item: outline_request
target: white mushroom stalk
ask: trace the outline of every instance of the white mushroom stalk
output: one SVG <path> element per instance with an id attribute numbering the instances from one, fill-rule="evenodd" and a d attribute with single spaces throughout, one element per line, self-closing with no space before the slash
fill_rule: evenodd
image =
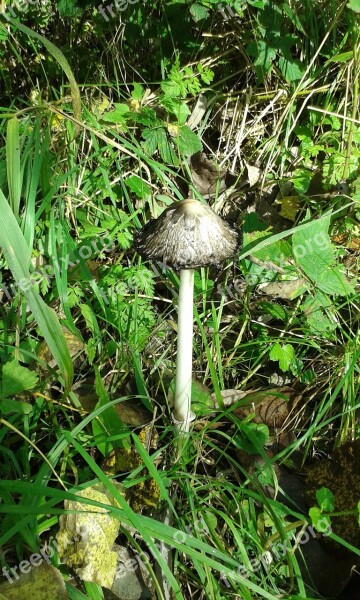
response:
<path id="1" fill-rule="evenodd" d="M 174 421 L 178 428 L 185 432 L 189 431 L 190 422 L 194 420 L 195 416 L 191 409 L 192 362 L 193 326 L 193 301 L 194 279 L 194 269 L 182 269 L 180 272 L 180 279 L 178 309 L 178 328 L 175 390 L 174 407 Z"/>
<path id="2" fill-rule="evenodd" d="M 195 417 L 191 410 L 192 358 L 193 328 L 193 305 L 194 269 L 211 265 L 219 266 L 223 261 L 235 254 L 238 243 L 238 234 L 209 207 L 193 199 L 189 198 L 173 204 L 164 211 L 158 219 L 150 221 L 139 234 L 136 240 L 136 249 L 145 258 L 159 261 L 180 270 L 180 280 L 178 310 L 178 331 L 174 409 L 173 419 L 180 432 L 188 432 L 190 424 Z"/>

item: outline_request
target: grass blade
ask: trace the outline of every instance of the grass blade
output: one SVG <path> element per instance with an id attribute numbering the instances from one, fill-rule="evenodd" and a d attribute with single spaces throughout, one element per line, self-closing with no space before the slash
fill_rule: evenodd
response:
<path id="1" fill-rule="evenodd" d="M 43 36 L 24 25 L 16 21 L 7 15 L 6 14 L 6 19 L 10 22 L 12 26 L 18 29 L 30 37 L 40 41 L 45 46 L 48 51 L 58 63 L 64 72 L 69 81 L 71 93 L 74 117 L 80 120 L 81 112 L 81 98 L 79 89 L 73 73 L 69 64 L 66 58 L 59 48 Z"/>
<path id="2" fill-rule="evenodd" d="M 9 120 L 7 128 L 6 149 L 6 159 L 7 175 L 9 195 L 9 202 L 14 215 L 17 219 L 19 215 L 20 198 L 22 183 L 22 179 L 20 169 L 20 152 L 19 129 L 19 123 L 16 117 Z"/>
<path id="3" fill-rule="evenodd" d="M 0 245 L 19 290 L 23 292 L 48 346 L 57 364 L 64 379 L 66 392 L 70 389 L 73 377 L 73 365 L 63 332 L 55 312 L 43 301 L 31 280 L 29 269 L 31 253 L 14 215 L 3 193 L 0 190 Z"/>

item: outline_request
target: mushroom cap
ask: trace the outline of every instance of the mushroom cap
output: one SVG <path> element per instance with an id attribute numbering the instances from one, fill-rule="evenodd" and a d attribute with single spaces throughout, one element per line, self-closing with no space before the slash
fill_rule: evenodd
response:
<path id="1" fill-rule="evenodd" d="M 156 219 L 150 221 L 138 235 L 135 241 L 135 246 L 140 255 L 147 259 L 161 261 L 170 266 L 182 269 L 192 269 L 212 265 L 219 265 L 225 260 L 235 254 L 238 246 L 238 233 L 215 213 L 209 206 L 205 205 L 194 199 L 189 198 L 182 201 L 173 203 Z"/>

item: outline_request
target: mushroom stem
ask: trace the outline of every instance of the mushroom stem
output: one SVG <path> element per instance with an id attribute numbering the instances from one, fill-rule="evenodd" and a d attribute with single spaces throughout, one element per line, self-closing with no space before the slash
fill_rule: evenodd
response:
<path id="1" fill-rule="evenodd" d="M 190 422 L 196 417 L 191 411 L 192 358 L 193 324 L 193 301 L 194 279 L 194 269 L 182 269 L 180 272 L 180 280 L 178 310 L 178 326 L 175 393 L 174 406 L 174 420 L 177 427 L 184 432 L 188 432 Z"/>

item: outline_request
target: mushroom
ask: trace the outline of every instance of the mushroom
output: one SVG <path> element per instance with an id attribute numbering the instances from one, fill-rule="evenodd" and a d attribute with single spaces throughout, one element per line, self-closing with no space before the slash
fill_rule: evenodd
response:
<path id="1" fill-rule="evenodd" d="M 140 255 L 147 259 L 159 261 L 180 271 L 180 281 L 178 307 L 178 328 L 174 409 L 173 419 L 179 430 L 188 432 L 190 423 L 195 417 L 191 410 L 192 358 L 194 269 L 211 265 L 219 266 L 223 261 L 235 254 L 238 243 L 238 233 L 225 222 L 208 206 L 192 198 L 181 201 L 174 203 L 166 209 L 159 218 L 150 221 L 137 236 L 135 246 Z"/>

